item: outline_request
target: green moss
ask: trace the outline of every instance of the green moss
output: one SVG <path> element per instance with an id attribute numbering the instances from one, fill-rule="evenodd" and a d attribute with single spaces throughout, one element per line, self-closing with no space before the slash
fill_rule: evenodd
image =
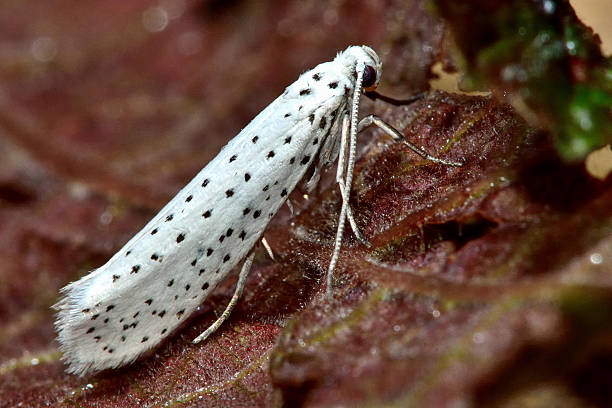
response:
<path id="1" fill-rule="evenodd" d="M 453 27 L 466 64 L 465 69 L 467 76 L 465 84 L 472 88 L 497 88 L 505 94 L 512 95 L 511 101 L 516 102 L 517 98 L 530 112 L 530 120 L 536 119 L 540 126 L 549 129 L 555 137 L 555 144 L 560 156 L 569 161 L 581 160 L 588 152 L 612 141 L 612 60 L 603 58 L 597 38 L 576 18 L 570 5 L 565 1 L 534 2 L 525 0 L 516 0 L 508 4 L 493 7 L 484 1 L 470 3 L 470 7 L 459 7 L 445 0 L 436 0 L 438 11 Z M 481 12 L 487 7 L 493 12 Z"/>
<path id="2" fill-rule="evenodd" d="M 610 115 L 612 104 L 612 86 L 611 75 L 607 74 L 605 70 L 596 74 L 594 80 L 589 83 L 576 86 L 572 97 L 568 102 L 566 119 L 559 131 L 559 135 L 557 147 L 563 156 L 574 160 L 579 159 L 595 148 L 610 142 L 612 138 L 612 127 L 610 119 Z"/>

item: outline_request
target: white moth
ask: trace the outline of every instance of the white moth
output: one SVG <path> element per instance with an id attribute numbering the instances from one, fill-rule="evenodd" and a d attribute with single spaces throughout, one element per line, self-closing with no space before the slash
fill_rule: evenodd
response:
<path id="1" fill-rule="evenodd" d="M 103 266 L 62 289 L 63 297 L 54 307 L 59 310 L 56 327 L 63 358 L 69 365 L 67 371 L 81 375 L 127 364 L 158 344 L 194 311 L 236 264 L 245 258 L 234 295 L 222 316 L 193 342 L 197 343 L 206 338 L 227 318 L 241 294 L 253 257 L 252 249 L 261 237 L 267 225 L 298 183 L 302 182 L 309 191 L 318 183 L 320 167 L 330 165 L 339 157 L 337 178 L 343 199 L 334 252 L 329 266 L 327 287 L 330 294 L 332 272 L 338 258 L 345 219 L 349 220 L 355 234 L 361 241 L 348 204 L 355 156 L 355 142 L 358 131 L 374 123 L 398 140 L 403 136 L 378 118 L 371 115 L 357 123 L 359 99 L 363 90 L 376 88 L 381 76 L 381 63 L 376 53 L 367 46 L 353 46 L 339 53 L 333 61 L 324 63 L 303 74 L 223 148 L 215 158 L 185 187 L 138 233 Z M 437 159 L 408 144 L 418 154 L 430 160 L 453 165 L 458 164 Z M 305 176 L 311 166 L 315 173 L 305 181 Z"/>

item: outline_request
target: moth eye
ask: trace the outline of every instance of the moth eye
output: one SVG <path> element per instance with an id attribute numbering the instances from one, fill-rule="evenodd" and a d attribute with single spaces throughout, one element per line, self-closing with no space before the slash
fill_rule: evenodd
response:
<path id="1" fill-rule="evenodd" d="M 367 65 L 364 70 L 362 86 L 366 88 L 370 87 L 375 84 L 376 80 L 376 69 L 371 66 Z"/>

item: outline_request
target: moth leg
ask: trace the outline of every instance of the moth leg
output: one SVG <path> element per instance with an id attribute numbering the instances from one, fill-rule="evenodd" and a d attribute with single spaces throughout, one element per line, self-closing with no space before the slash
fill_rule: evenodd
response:
<path id="1" fill-rule="evenodd" d="M 291 199 L 287 199 L 285 203 L 289 209 L 291 216 L 294 216 L 294 210 L 293 203 L 289 200 Z"/>
<path id="2" fill-rule="evenodd" d="M 434 162 L 452 166 L 461 167 L 462 163 L 444 160 L 431 155 L 421 149 L 417 146 L 406 140 L 404 136 L 392 126 L 387 123 L 379 117 L 375 115 L 368 115 L 361 120 L 358 125 L 358 132 L 372 125 L 376 125 L 396 141 L 401 141 L 406 144 L 409 148 L 424 159 Z"/>
<path id="3" fill-rule="evenodd" d="M 346 145 L 348 138 L 348 130 L 349 123 L 347 114 L 345 114 L 342 127 L 341 141 L 336 178 L 342 196 L 342 200 L 347 202 L 346 215 L 353 232 L 357 240 L 361 242 L 364 246 L 370 247 L 371 245 L 368 241 L 363 238 L 355 221 L 351 207 L 350 208 L 349 198 L 346 191 L 344 175 L 345 171 L 346 151 Z"/>
<path id="4" fill-rule="evenodd" d="M 346 212 L 346 217 L 348 220 L 354 234 L 357 240 L 362 244 L 367 247 L 371 247 L 371 245 L 361 234 L 354 218 L 350 204 L 348 202 Z M 346 195 L 344 182 L 338 182 L 344 201 Z M 347 202 L 349 197 L 346 197 Z"/>
<path id="5" fill-rule="evenodd" d="M 326 287 L 326 294 L 328 299 L 331 299 L 331 287 L 334 269 L 338 259 L 341 246 L 345 223 L 347 217 L 355 235 L 360 241 L 365 242 L 359 233 L 353 217 L 348 215 L 350 212 L 349 200 L 350 194 L 350 188 L 352 181 L 352 173 L 354 168 L 356 144 L 357 129 L 351 132 L 351 123 L 349 113 L 345 113 L 343 118 L 341 136 L 341 140 L 336 179 L 340 189 L 342 197 L 342 204 L 338 222 L 333 252 L 328 269 Z M 347 157 L 347 149 L 348 151 L 348 160 Z M 358 124 L 355 121 L 354 125 Z"/>
<path id="6" fill-rule="evenodd" d="M 274 261 L 275 261 L 275 258 L 272 250 L 265 237 L 262 237 L 261 240 L 262 244 L 266 250 L 270 258 Z"/>
<path id="7" fill-rule="evenodd" d="M 346 146 L 348 138 L 350 122 L 348 113 L 345 113 L 343 119 L 341 133 L 341 138 L 340 149 L 338 157 L 338 164 L 337 169 L 336 180 L 339 184 L 340 182 L 344 183 L 343 179 L 345 170 L 346 152 Z"/>
<path id="8" fill-rule="evenodd" d="M 191 343 L 196 344 L 204 340 L 217 330 L 222 323 L 227 319 L 235 306 L 243 291 L 245 285 L 246 279 L 251 267 L 254 256 L 254 252 L 251 252 L 245 260 L 242 266 L 235 291 L 228 305 L 220 317 L 208 328 L 196 338 Z"/>
<path id="9" fill-rule="evenodd" d="M 333 275 L 333 271 L 338 259 L 341 246 L 341 242 L 344 229 L 344 223 L 346 215 L 347 201 L 346 196 L 346 192 L 344 188 L 344 180 L 346 148 L 350 127 L 350 121 L 348 113 L 345 113 L 343 118 L 341 136 L 341 140 L 339 156 L 337 169 L 336 180 L 340 187 L 342 198 L 342 203 L 335 240 L 333 253 L 328 268 L 326 284 L 326 294 L 328 299 L 331 299 L 331 286 Z"/>

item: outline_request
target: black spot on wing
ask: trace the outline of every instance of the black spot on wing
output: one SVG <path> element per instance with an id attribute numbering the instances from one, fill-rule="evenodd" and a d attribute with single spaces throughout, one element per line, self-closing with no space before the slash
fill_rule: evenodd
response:
<path id="1" fill-rule="evenodd" d="M 323 116 L 320 121 L 319 126 L 320 129 L 324 129 L 326 127 L 327 121 L 325 117 Z"/>

